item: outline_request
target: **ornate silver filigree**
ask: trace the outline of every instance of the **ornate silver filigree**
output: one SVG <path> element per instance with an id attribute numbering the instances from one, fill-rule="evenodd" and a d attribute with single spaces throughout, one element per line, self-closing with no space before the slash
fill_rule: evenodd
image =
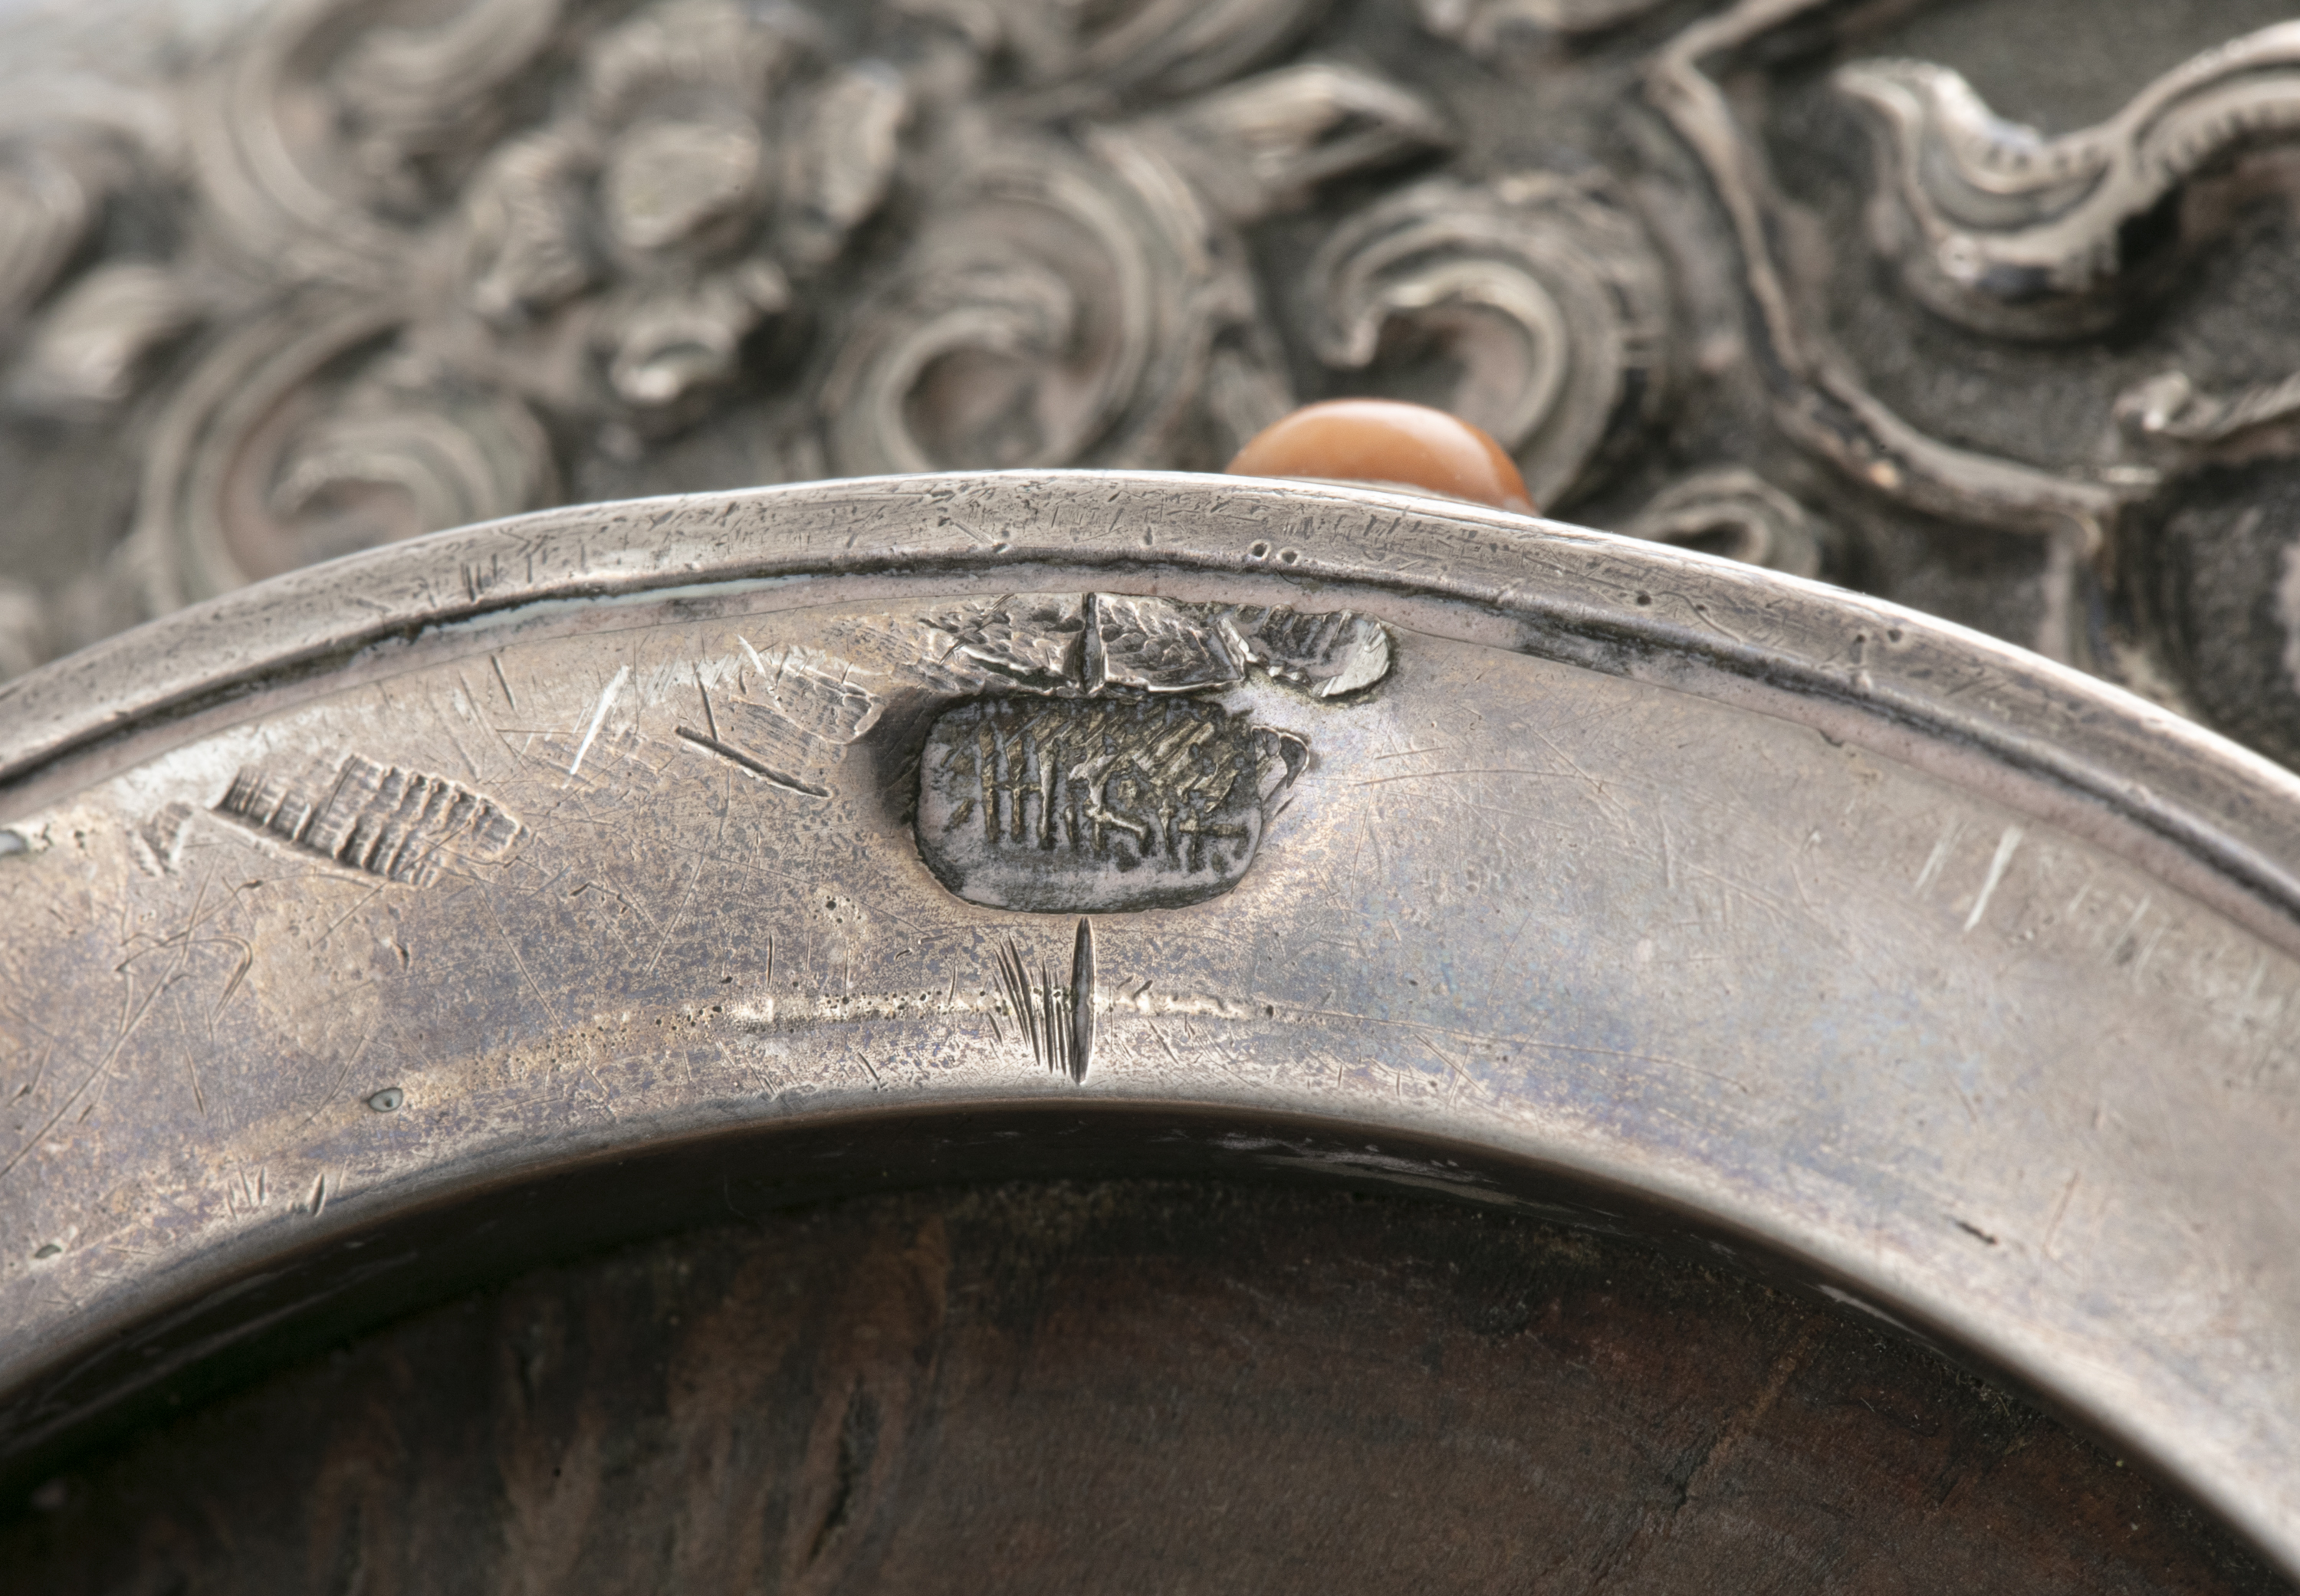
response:
<path id="1" fill-rule="evenodd" d="M 1312 264 L 1309 281 L 1318 353 L 1332 367 L 1372 374 L 1387 357 L 1402 370 L 1389 386 L 1479 423 L 1518 458 L 1533 498 L 1545 506 L 1571 499 L 1608 444 L 1617 447 L 1653 419 L 1665 398 L 1668 308 L 1662 268 L 1639 222 L 1600 181 L 1567 179 L 1546 173 L 1516 173 L 1476 185 L 1443 178 L 1412 186 L 1354 215 L 1331 236 Z M 1414 383 L 1415 356 L 1433 356 L 1447 381 Z"/>
<path id="2" fill-rule="evenodd" d="M 1939 313 L 1989 334 L 2062 337 L 2100 329 L 2127 309 L 2138 278 L 2169 262 L 2181 231 L 2174 211 L 2183 183 L 2236 148 L 2300 131 L 2300 23 L 2282 23 L 2230 41 L 2156 79 L 2104 123 L 2053 138 L 1995 114 L 1959 72 L 1926 61 L 1858 61 L 1838 71 L 1838 88 L 1871 112 L 1880 126 L 1878 198 L 1871 212 L 1877 249 L 1897 265 L 1910 290 Z"/>
<path id="3" fill-rule="evenodd" d="M 132 534 L 113 577 L 132 607 L 151 614 L 331 553 L 545 504 L 762 394 L 760 366 L 826 329 L 828 358 L 771 370 L 777 408 L 742 469 L 746 478 L 981 463 L 1215 463 L 1295 398 L 1238 228 L 1303 204 L 1321 183 L 1444 145 L 1446 124 L 1423 100 L 1360 69 L 1311 62 L 1232 82 L 1308 24 L 1310 0 L 1237 0 L 1210 7 L 1148 0 L 1094 13 L 1014 2 L 892 7 L 892 54 L 841 60 L 809 12 L 718 0 L 661 0 L 606 19 L 561 0 L 479 0 L 415 26 L 364 0 L 298 0 L 267 10 L 192 79 L 179 118 L 140 96 L 78 96 L 74 121 L 0 147 L 0 383 L 19 410 L 149 430 Z M 180 176 L 170 251 L 65 271 L 113 189 Z M 852 239 L 894 198 L 908 162 L 905 240 L 854 299 L 839 274 Z M 1023 96 L 994 111 L 973 87 L 996 62 L 1019 67 Z M 1121 91 L 1163 102 L 1121 117 L 1104 108 Z"/>
<path id="4" fill-rule="evenodd" d="M 333 553 L 552 502 L 562 480 L 553 429 L 604 429 L 607 442 L 675 430 L 732 377 L 744 341 L 800 300 L 795 286 L 826 270 L 887 195 L 909 93 L 891 68 L 829 62 L 810 18 L 792 9 L 755 12 L 728 0 L 662 0 L 591 35 L 557 85 L 552 114 L 505 140 L 504 85 L 534 75 L 569 19 L 559 0 L 481 0 L 427 28 L 368 25 L 369 7 L 323 0 L 271 12 L 199 79 L 185 121 L 196 236 L 171 260 L 104 262 L 54 295 L 26 329 L 7 387 L 17 403 L 71 415 L 134 400 L 154 352 L 205 324 L 212 328 L 157 419 L 125 573 L 153 612 Z M 0 187 L 12 245 L 0 271 L 0 314 L 33 298 L 84 229 L 97 195 L 66 159 L 83 144 L 34 150 Z"/>
<path id="5" fill-rule="evenodd" d="M 1385 21 L 1305 0 L 880 0 L 846 11 L 727 0 L 467 0 L 412 13 L 375 0 L 234 0 L 243 24 L 169 59 L 15 79 L 0 118 L 0 463 L 55 457 L 6 546 L 87 545 L 77 568 L 10 573 L 34 598 L 7 627 L 10 670 L 146 616 L 326 555 L 561 501 L 938 466 L 1219 467 L 1242 440 L 1302 399 L 1375 392 L 1448 405 L 1502 438 L 1544 507 L 1735 553 L 1877 585 L 2185 703 L 2137 546 L 2179 527 L 2205 466 L 2262 469 L 2300 448 L 2291 378 L 2300 347 L 2223 362 L 2152 334 L 2045 446 L 2014 413 L 1943 399 L 1951 378 L 1902 301 L 1979 337 L 2065 338 L 2144 303 L 2174 320 L 2192 312 L 2169 270 L 2289 183 L 2273 159 L 2234 160 L 2293 129 L 2300 23 L 2254 32 L 2159 77 L 2096 126 L 2051 137 L 2015 124 L 1878 16 L 1812 0 L 1742 0 L 1676 23 L 1654 0 L 1418 0 Z M 1839 104 L 1868 118 L 1879 175 L 1867 188 L 1834 154 L 1784 195 L 1759 121 L 1792 105 L 1807 128 L 1859 137 Z M 1847 272 L 1829 248 L 1864 202 L 1898 282 Z"/>
<path id="6" fill-rule="evenodd" d="M 1804 286 L 1785 261 L 1780 201 L 1763 155 L 1737 113 L 1718 76 L 1722 66 L 1762 39 L 1821 10 L 1829 0 L 1744 0 L 1725 12 L 1688 29 L 1656 55 L 1647 73 L 1646 92 L 1699 159 L 1725 209 L 1736 243 L 1776 423 L 1788 438 L 1866 486 L 1923 512 L 2047 541 L 2051 568 L 2046 603 L 2029 644 L 2050 656 L 2067 659 L 2083 650 L 2076 628 L 2075 572 L 2104 548 L 2123 510 L 2155 486 L 2155 474 L 2146 470 L 2064 473 L 1931 437 L 1880 401 L 1823 330 Z"/>
<path id="7" fill-rule="evenodd" d="M 896 270 L 855 312 L 821 397 L 832 468 L 853 474 L 973 466 L 1217 464 L 1289 406 L 1292 396 L 1236 226 L 1297 204 L 1319 181 L 1443 144 L 1444 125 L 1422 101 L 1362 72 L 1313 63 L 1270 73 L 1135 122 L 1087 125 L 1074 138 L 994 137 L 952 175 L 953 198 L 929 212 Z"/>

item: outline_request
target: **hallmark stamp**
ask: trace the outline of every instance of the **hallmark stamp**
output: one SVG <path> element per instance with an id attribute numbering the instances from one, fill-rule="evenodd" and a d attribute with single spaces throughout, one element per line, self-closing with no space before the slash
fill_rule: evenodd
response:
<path id="1" fill-rule="evenodd" d="M 948 710 L 933 724 L 923 757 L 917 827 L 922 856 L 938 878 L 962 899 L 994 908 L 1091 913 L 1183 905 L 1225 893 L 1242 877 L 1262 837 L 1265 802 L 1300 769 L 1300 741 L 1252 725 L 1248 717 L 1202 698 L 1043 700 L 987 696 Z"/>
<path id="2" fill-rule="evenodd" d="M 301 851 L 395 883 L 427 886 L 437 881 L 450 856 L 481 860 L 498 860 L 507 853 L 524 830 L 520 821 L 490 800 L 443 777 L 385 766 L 354 754 L 346 760 L 332 781 L 313 788 L 254 767 L 242 768 L 215 812 Z"/>
<path id="3" fill-rule="evenodd" d="M 1244 683 L 1249 668 L 1314 699 L 1338 698 L 1375 685 L 1391 663 L 1388 632 L 1368 617 L 1184 604 L 1167 599 L 1088 594 L 1016 594 L 972 604 L 929 622 L 950 644 L 944 661 L 979 670 L 983 690 L 938 717 L 921 751 L 915 827 L 921 858 L 937 879 L 961 899 L 990 908 L 1086 915 L 1182 906 L 1214 898 L 1238 885 L 1253 861 L 1275 799 L 1301 775 L 1310 749 L 1301 735 L 1261 726 L 1216 696 Z"/>

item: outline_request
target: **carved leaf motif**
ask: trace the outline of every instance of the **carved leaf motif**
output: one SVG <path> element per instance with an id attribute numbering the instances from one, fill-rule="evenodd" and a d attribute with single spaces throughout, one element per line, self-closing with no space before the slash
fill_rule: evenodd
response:
<path id="1" fill-rule="evenodd" d="M 1661 403 L 1668 306 L 1662 270 L 1640 223 L 1600 189 L 1546 174 L 1524 174 L 1475 187 L 1443 178 L 1416 185 L 1352 217 L 1322 246 L 1309 272 L 1316 351 L 1329 366 L 1370 373 L 1378 386 L 1447 409 L 1485 428 L 1517 458 L 1537 503 L 1553 507 L 1588 484 L 1603 450 L 1646 421 Z"/>
<path id="2" fill-rule="evenodd" d="M 932 618 L 930 624 L 954 641 L 954 651 L 998 676 L 1034 689 L 1050 691 L 1076 686 L 1083 670 L 1084 640 L 1088 622 L 1086 596 L 1076 594 L 1021 594 L 971 603 L 949 614 Z"/>
<path id="3" fill-rule="evenodd" d="M 1093 634 L 1098 645 L 1099 680 L 1088 677 L 1088 688 L 1106 685 L 1137 688 L 1154 693 L 1188 692 L 1233 684 L 1241 678 L 1243 660 L 1232 658 L 1220 629 L 1207 624 L 1203 617 L 1170 602 L 1154 598 L 1097 594 L 1091 597 Z"/>
<path id="4" fill-rule="evenodd" d="M 1379 682 L 1390 669 L 1392 648 L 1388 632 L 1379 621 L 1346 611 L 1321 613 L 1299 611 L 1282 607 L 1237 610 L 1223 616 L 1223 628 L 1237 641 L 1240 653 L 1277 679 L 1304 689 L 1318 698 L 1339 698 Z"/>
<path id="5" fill-rule="evenodd" d="M 934 641 L 905 645 L 906 669 L 918 675 L 921 667 L 938 690 L 979 689 L 987 681 L 948 675 L 951 665 L 971 661 L 1022 693 L 1088 697 L 1115 687 L 1121 694 L 1202 692 L 1230 686 L 1243 679 L 1246 665 L 1258 665 L 1272 678 L 1324 699 L 1342 696 L 1372 685 L 1387 675 L 1393 656 L 1389 633 L 1379 621 L 1349 611 L 1304 612 L 1288 607 L 1214 608 L 1132 594 L 1009 594 L 926 619 Z"/>

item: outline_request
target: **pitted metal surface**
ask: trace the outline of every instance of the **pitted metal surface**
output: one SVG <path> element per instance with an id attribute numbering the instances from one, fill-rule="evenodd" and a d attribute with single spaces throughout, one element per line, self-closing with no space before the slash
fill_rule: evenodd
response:
<path id="1" fill-rule="evenodd" d="M 646 1166 L 660 1183 L 831 1185 L 920 1171 L 1219 1165 L 1294 1169 L 1688 1234 L 2022 1382 L 2195 1492 L 2290 1568 L 2300 1567 L 2300 1216 L 2289 1175 L 2300 783 L 2258 758 L 2065 669 L 1907 611 L 1695 553 L 1381 492 L 1181 476 L 1062 473 L 889 478 L 568 510 L 386 549 L 219 600 L 0 689 L 9 736 L 0 877 L 9 1093 L 0 1165 L 0 1444 L 21 1461 L 296 1317 L 413 1293 L 462 1248 L 551 1239 L 550 1183 Z M 952 892 L 919 842 L 940 727 L 1065 707 L 1285 736 L 1254 850 L 1218 895 L 1154 908 L 1111 906 L 1092 872 L 1058 867 L 1026 908 Z M 1012 595 L 1096 595 L 1032 611 L 1351 616 L 1312 633 L 1384 639 L 1386 672 L 1330 697 L 1248 665 L 1192 694 L 997 680 L 954 643 L 954 617 L 1015 612 Z M 998 812 L 1067 847 L 1010 794 Z"/>

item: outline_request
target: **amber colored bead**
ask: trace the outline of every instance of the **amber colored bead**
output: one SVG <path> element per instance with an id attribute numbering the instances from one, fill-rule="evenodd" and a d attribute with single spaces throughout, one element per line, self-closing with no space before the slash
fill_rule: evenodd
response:
<path id="1" fill-rule="evenodd" d="M 1226 469 L 1229 474 L 1311 478 L 1411 487 L 1529 514 L 1534 510 L 1521 474 L 1497 441 L 1478 427 L 1442 411 L 1402 402 L 1363 398 L 1330 401 L 1304 406 L 1262 430 L 1246 444 Z"/>

